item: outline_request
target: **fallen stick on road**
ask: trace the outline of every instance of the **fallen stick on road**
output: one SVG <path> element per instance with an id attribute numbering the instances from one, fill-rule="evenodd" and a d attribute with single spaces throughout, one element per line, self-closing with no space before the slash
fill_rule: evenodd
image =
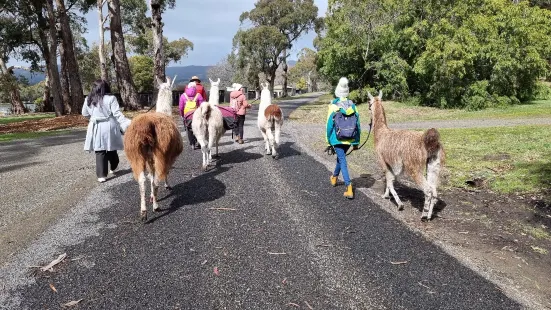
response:
<path id="1" fill-rule="evenodd" d="M 237 209 L 229 208 L 209 208 L 209 210 L 227 211 L 237 211 Z"/>
<path id="2" fill-rule="evenodd" d="M 406 261 L 400 261 L 398 262 L 391 262 L 391 264 L 396 265 L 405 264 L 408 262 Z"/>
<path id="3" fill-rule="evenodd" d="M 43 267 L 41 267 L 41 271 L 45 271 L 50 270 L 48 271 L 53 271 L 52 267 L 58 264 L 66 258 L 67 254 L 65 253 L 63 254 L 62 254 L 56 259 L 52 261 L 52 262 L 47 265 Z"/>
<path id="4" fill-rule="evenodd" d="M 273 255 L 285 255 L 288 253 L 282 252 L 268 252 L 268 254 Z"/>

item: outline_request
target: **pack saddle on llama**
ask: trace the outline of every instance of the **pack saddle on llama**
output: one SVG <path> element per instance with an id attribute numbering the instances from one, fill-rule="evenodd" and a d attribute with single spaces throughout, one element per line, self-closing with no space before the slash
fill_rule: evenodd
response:
<path id="1" fill-rule="evenodd" d="M 176 75 L 173 81 L 168 76 L 165 83 L 159 80 L 157 82 L 159 90 L 156 105 L 156 111 L 138 115 L 132 121 L 125 134 L 124 143 L 124 150 L 132 169 L 134 177 L 139 182 L 140 198 L 140 216 L 143 221 L 147 220 L 147 213 L 145 197 L 145 184 L 146 176 L 151 181 L 151 196 L 150 200 L 153 205 L 153 211 L 159 211 L 159 206 L 157 200 L 158 186 L 160 181 L 165 181 L 165 188 L 170 188 L 167 178 L 170 169 L 183 150 L 183 143 L 181 135 L 175 122 L 172 116 L 172 90 Z"/>
<path id="2" fill-rule="evenodd" d="M 373 97 L 369 92 L 371 115 L 372 113 L 374 143 L 379 164 L 385 172 L 386 182 L 386 189 L 382 197 L 386 199 L 391 193 L 398 206 L 399 211 L 403 208 L 403 204 L 396 192 L 393 185 L 395 179 L 404 172 L 423 190 L 425 199 L 421 219 L 431 220 L 434 206 L 437 201 L 437 188 L 439 176 L 444 163 L 445 155 L 444 149 L 440 141 L 439 133 L 434 127 L 424 132 L 405 130 L 395 130 L 388 128 L 386 117 L 382 103 L 382 92 L 380 91 L 378 97 Z"/>
<path id="3" fill-rule="evenodd" d="M 205 172 L 212 161 L 212 149 L 214 145 L 216 149 L 216 156 L 218 156 L 218 147 L 219 141 L 226 131 L 224 124 L 222 113 L 218 107 L 219 103 L 219 95 L 218 97 L 220 78 L 216 82 L 209 79 L 211 87 L 210 92 L 209 101 L 204 103 L 193 113 L 192 124 L 192 129 L 201 147 L 203 159 L 202 168 Z"/>
<path id="4" fill-rule="evenodd" d="M 261 83 L 262 88 L 260 101 L 258 115 L 258 126 L 264 139 L 266 155 L 270 155 L 271 154 L 273 158 L 278 158 L 278 151 L 281 129 L 284 117 L 281 108 L 276 104 L 272 104 L 272 95 L 268 83 Z"/>

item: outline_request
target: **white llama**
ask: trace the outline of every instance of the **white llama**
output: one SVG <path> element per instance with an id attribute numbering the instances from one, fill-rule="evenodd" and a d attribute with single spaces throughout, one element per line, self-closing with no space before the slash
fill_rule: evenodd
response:
<path id="1" fill-rule="evenodd" d="M 258 116 L 258 127 L 261 132 L 265 142 L 265 147 L 266 155 L 272 155 L 273 159 L 278 157 L 277 151 L 279 144 L 281 126 L 283 125 L 283 114 L 281 108 L 276 104 L 272 104 L 272 95 L 268 83 L 263 83 L 261 92 Z"/>
<path id="2" fill-rule="evenodd" d="M 220 78 L 216 82 L 209 79 L 211 85 L 209 103 L 204 103 L 194 112 L 192 122 L 192 128 L 197 140 L 200 144 L 203 157 L 202 169 L 206 171 L 212 160 L 212 153 L 211 151 L 214 144 L 216 148 L 216 158 L 218 155 L 218 145 L 220 138 L 224 135 L 225 131 L 222 114 L 218 107 L 219 103 L 219 95 L 218 97 Z"/>

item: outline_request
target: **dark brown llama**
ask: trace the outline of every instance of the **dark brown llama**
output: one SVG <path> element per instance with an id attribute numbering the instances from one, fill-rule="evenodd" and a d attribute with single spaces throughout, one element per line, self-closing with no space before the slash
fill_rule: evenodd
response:
<path id="1" fill-rule="evenodd" d="M 399 198 L 393 186 L 394 180 L 405 171 L 424 192 L 425 200 L 421 219 L 431 220 L 433 208 L 437 201 L 437 186 L 439 175 L 445 159 L 445 153 L 437 130 L 433 128 L 423 132 L 404 130 L 395 130 L 388 128 L 382 101 L 382 92 L 380 91 L 378 97 L 373 97 L 369 92 L 371 115 L 372 113 L 374 142 L 379 164 L 385 172 L 386 180 L 386 189 L 382 197 L 387 199 L 390 192 L 398 205 L 399 210 L 403 209 L 403 204 Z"/>

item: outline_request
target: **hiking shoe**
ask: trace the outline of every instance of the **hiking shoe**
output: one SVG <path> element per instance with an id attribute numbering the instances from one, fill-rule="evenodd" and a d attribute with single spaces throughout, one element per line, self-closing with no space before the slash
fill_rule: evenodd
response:
<path id="1" fill-rule="evenodd" d="M 102 183 L 106 181 L 106 178 L 98 178 L 98 180 L 97 178 L 98 182 Z"/>
<path id="2" fill-rule="evenodd" d="M 351 184 L 346 187 L 346 192 L 344 192 L 343 196 L 349 199 L 353 199 L 354 197 L 353 189 Z"/>
<path id="3" fill-rule="evenodd" d="M 336 176 L 331 175 L 330 180 L 332 186 L 336 186 L 337 185 L 338 177 Z"/>

